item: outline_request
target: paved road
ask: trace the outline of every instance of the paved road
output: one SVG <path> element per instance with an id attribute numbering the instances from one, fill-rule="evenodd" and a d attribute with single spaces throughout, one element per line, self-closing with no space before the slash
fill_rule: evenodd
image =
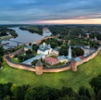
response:
<path id="1" fill-rule="evenodd" d="M 44 56 L 46 55 L 43 54 L 39 54 L 41 55 L 38 55 L 27 60 L 21 63 L 26 64 L 32 65 L 31 64 L 31 62 L 35 60 L 40 59 Z"/>

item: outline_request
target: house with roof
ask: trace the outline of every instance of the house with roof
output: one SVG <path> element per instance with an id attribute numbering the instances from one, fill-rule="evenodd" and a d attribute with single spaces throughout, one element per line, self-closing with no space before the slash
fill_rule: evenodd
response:
<path id="1" fill-rule="evenodd" d="M 59 55 L 59 51 L 57 50 L 52 50 L 52 54 L 54 54 L 58 56 Z"/>
<path id="2" fill-rule="evenodd" d="M 24 51 L 26 51 L 30 49 L 31 50 L 32 50 L 32 46 L 28 45 L 27 44 L 24 48 Z"/>
<path id="3" fill-rule="evenodd" d="M 67 57 L 65 56 L 58 56 L 57 58 L 59 62 L 64 63 L 64 62 L 67 63 L 68 61 Z"/>
<path id="4" fill-rule="evenodd" d="M 58 64 L 59 62 L 57 58 L 47 57 L 44 59 L 45 63 L 46 63 L 52 66 Z"/>
<path id="5" fill-rule="evenodd" d="M 83 56 L 77 56 L 79 57 L 74 58 L 76 62 L 78 62 L 86 58 Z"/>
<path id="6" fill-rule="evenodd" d="M 88 44 L 88 46 L 82 46 L 81 49 L 83 49 L 84 53 L 84 57 L 87 57 L 88 56 L 95 51 L 95 48 L 91 48 Z"/>

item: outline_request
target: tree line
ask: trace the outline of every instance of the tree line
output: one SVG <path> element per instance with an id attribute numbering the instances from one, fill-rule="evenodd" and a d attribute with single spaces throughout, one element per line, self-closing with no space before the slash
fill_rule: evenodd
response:
<path id="1" fill-rule="evenodd" d="M 4 53 L 4 50 L 2 46 L 0 46 L 0 69 L 2 66 Z"/>
<path id="2" fill-rule="evenodd" d="M 0 28 L 0 36 L 7 36 L 8 34 L 9 33 L 11 35 L 15 37 L 19 36 L 18 35 L 15 31 L 16 30 L 9 29 L 5 27 L 6 28 Z M 7 33 L 7 32 L 8 32 L 8 33 Z"/>
<path id="3" fill-rule="evenodd" d="M 42 26 L 38 26 L 35 25 L 31 26 L 21 26 L 20 29 L 22 30 L 26 30 L 32 33 L 36 33 L 42 35 L 43 34 L 42 30 Z"/>
<path id="4" fill-rule="evenodd" d="M 90 83 L 90 87 L 91 86 L 94 93 L 92 94 L 89 90 L 88 88 L 84 87 L 83 86 L 79 88 L 77 92 L 75 92 L 72 88 L 68 87 L 63 87 L 60 89 L 53 88 L 45 86 L 35 87 L 34 87 L 27 85 L 18 86 L 12 83 L 0 84 L 0 100 L 101 100 L 101 75 L 98 76 L 90 80 L 92 81 L 88 82 Z"/>

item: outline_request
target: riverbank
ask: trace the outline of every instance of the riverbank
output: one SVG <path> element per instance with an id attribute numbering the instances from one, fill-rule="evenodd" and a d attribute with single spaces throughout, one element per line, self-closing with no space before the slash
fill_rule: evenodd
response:
<path id="1" fill-rule="evenodd" d="M 4 40 L 8 40 L 15 37 L 11 36 L 12 35 L 6 35 L 8 36 L 4 36 L 0 37 L 0 41 Z"/>
<path id="2" fill-rule="evenodd" d="M 10 28 L 15 31 L 18 35 L 16 38 L 13 38 L 7 41 L 3 41 L 2 44 L 6 43 L 10 43 L 9 44 L 8 46 L 4 46 L 5 50 L 6 49 L 10 47 L 14 47 L 18 45 L 19 42 L 19 45 L 22 44 L 20 45 L 24 44 L 34 42 L 38 40 L 40 40 L 47 36 L 49 36 L 53 33 L 48 33 L 44 32 L 43 35 L 40 35 L 35 33 L 33 34 L 29 32 L 24 30 L 20 30 L 19 27 L 12 27 L 14 28 Z"/>
<path id="3" fill-rule="evenodd" d="M 36 33 L 40 35 L 42 35 L 43 34 L 42 29 L 42 27 L 36 26 L 23 26 L 18 29 L 25 30 L 26 30 L 32 33 Z"/>

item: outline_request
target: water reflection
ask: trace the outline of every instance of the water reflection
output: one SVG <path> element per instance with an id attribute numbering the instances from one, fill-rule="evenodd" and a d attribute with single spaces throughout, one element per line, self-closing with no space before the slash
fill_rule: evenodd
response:
<path id="1" fill-rule="evenodd" d="M 29 31 L 21 30 L 20 31 L 19 27 L 13 27 L 15 28 L 10 28 L 14 30 L 15 30 L 18 35 L 18 37 L 14 38 L 13 38 L 9 40 L 2 41 L 2 45 L 4 43 L 9 43 L 9 45 L 5 46 L 4 45 L 4 49 L 10 48 L 14 46 L 17 46 L 17 43 L 13 41 L 22 42 L 20 43 L 25 43 L 34 42 L 43 38 L 47 36 L 50 36 L 51 35 L 51 31 L 50 33 L 43 32 L 43 35 L 41 35 L 34 33 L 30 33 Z"/>

